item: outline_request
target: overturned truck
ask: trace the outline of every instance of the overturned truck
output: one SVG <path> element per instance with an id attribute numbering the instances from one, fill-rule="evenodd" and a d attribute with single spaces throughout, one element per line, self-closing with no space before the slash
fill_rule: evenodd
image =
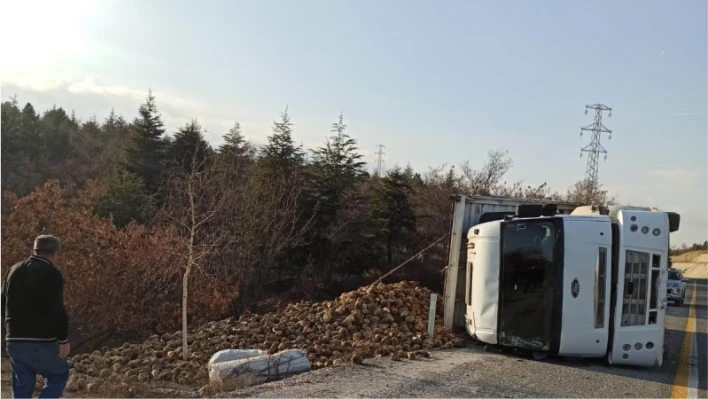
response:
<path id="1" fill-rule="evenodd" d="M 679 214 L 651 208 L 620 206 L 604 207 L 546 201 L 520 201 L 504 197 L 455 197 L 444 299 L 444 319 L 446 327 L 463 327 L 473 338 L 485 343 L 560 355 L 587 357 L 606 357 L 611 364 L 661 366 L 663 357 L 663 348 L 669 233 L 679 230 Z"/>

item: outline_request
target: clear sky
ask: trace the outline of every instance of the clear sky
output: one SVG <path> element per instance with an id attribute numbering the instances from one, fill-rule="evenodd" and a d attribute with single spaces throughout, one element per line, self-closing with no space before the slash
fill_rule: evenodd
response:
<path id="1" fill-rule="evenodd" d="M 458 164 L 468 159 L 478 166 L 489 149 L 506 148 L 516 163 L 508 178 L 533 183 L 547 182 L 554 189 L 562 191 L 584 176 L 586 159 L 578 156 L 589 137 L 579 137 L 580 127 L 592 123 L 592 115 L 584 115 L 584 104 L 603 103 L 614 108 L 613 116 L 604 122 L 614 133 L 611 141 L 602 138 L 609 157 L 600 164 L 600 181 L 624 203 L 653 206 L 682 213 L 682 229 L 672 237 L 674 243 L 704 241 L 708 235 L 708 78 L 707 8 L 705 0 L 657 1 L 501 1 L 327 0 L 189 1 L 167 0 L 61 1 L 3 0 L 0 12 L 0 75 L 3 100 L 17 93 L 20 102 L 32 102 L 40 111 L 56 104 L 76 111 L 77 116 L 105 118 L 112 108 L 132 120 L 148 88 L 152 87 L 170 132 L 191 118 L 198 118 L 215 144 L 236 119 L 242 123 L 246 136 L 263 143 L 273 120 L 288 105 L 295 125 L 295 139 L 310 147 L 320 144 L 341 110 L 352 133 L 371 162 L 377 143 L 386 145 L 386 166 L 410 164 L 423 172 L 429 165 Z"/>

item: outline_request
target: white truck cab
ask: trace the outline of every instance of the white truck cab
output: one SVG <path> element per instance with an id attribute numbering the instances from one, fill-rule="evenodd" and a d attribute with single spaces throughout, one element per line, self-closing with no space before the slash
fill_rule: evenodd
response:
<path id="1" fill-rule="evenodd" d="M 465 311 L 465 328 L 472 337 L 485 343 L 525 349 L 553 354 L 583 357 L 607 357 L 609 363 L 648 366 L 661 366 L 663 357 L 664 317 L 667 299 L 667 261 L 670 231 L 678 230 L 679 215 L 645 208 L 627 207 L 613 207 L 606 209 L 582 207 L 568 215 L 556 214 L 553 205 L 520 206 L 516 217 L 507 216 L 473 226 L 467 233 Z"/>

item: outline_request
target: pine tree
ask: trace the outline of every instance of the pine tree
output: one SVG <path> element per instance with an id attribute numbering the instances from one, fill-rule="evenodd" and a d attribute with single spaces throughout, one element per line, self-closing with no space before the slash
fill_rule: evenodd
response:
<path id="1" fill-rule="evenodd" d="M 292 125 L 288 112 L 287 107 L 279 121 L 274 121 L 273 126 L 273 135 L 268 137 L 268 144 L 262 149 L 261 161 L 266 167 L 283 172 L 290 170 L 294 167 L 301 166 L 304 162 L 304 152 L 301 146 L 296 146 L 292 138 Z"/>
<path id="2" fill-rule="evenodd" d="M 39 117 L 31 103 L 27 102 L 22 111 L 22 115 L 25 122 L 30 123 L 36 123 L 39 121 Z"/>
<path id="3" fill-rule="evenodd" d="M 150 90 L 145 103 L 139 107 L 139 117 L 134 120 L 129 142 L 124 153 L 124 164 L 125 170 L 133 174 L 143 181 L 147 193 L 152 195 L 158 192 L 162 183 L 167 155 L 166 141 L 163 136 L 165 132 L 164 126 L 157 108 L 154 96 Z"/>
<path id="4" fill-rule="evenodd" d="M 19 170 L 19 159 L 23 157 L 22 149 L 23 143 L 21 139 L 22 123 L 22 118 L 16 97 L 12 97 L 11 101 L 4 101 L 1 106 L 0 125 L 0 129 L 1 153 L 0 160 L 2 164 L 2 187 L 3 191 L 15 191 L 15 187 L 10 187 L 13 178 Z"/>
<path id="5" fill-rule="evenodd" d="M 239 122 L 235 122 L 233 127 L 229 130 L 227 134 L 223 136 L 224 142 L 219 148 L 219 154 L 227 154 L 235 158 L 244 157 L 247 153 L 248 149 L 248 145 L 242 133 L 240 124 Z"/>
<path id="6" fill-rule="evenodd" d="M 107 147 L 107 143 L 103 136 L 102 128 L 93 116 L 86 122 L 81 125 L 73 141 L 76 153 L 75 162 L 76 160 L 75 175 L 81 176 L 80 180 L 86 180 L 89 178 L 95 178 L 111 169 L 112 166 L 111 159 L 102 155 L 110 151 Z"/>
<path id="7" fill-rule="evenodd" d="M 407 249 L 415 230 L 415 215 L 409 197 L 412 191 L 405 173 L 397 167 L 388 171 L 387 175 L 381 180 L 378 189 L 376 203 L 374 209 L 374 217 L 380 229 L 380 238 L 385 249 L 389 266 L 393 266 L 393 260 L 394 252 L 403 252 Z"/>
<path id="8" fill-rule="evenodd" d="M 365 163 L 361 161 L 362 157 L 358 152 L 356 141 L 345 133 L 346 129 L 342 113 L 330 129 L 333 135 L 327 138 L 323 146 L 312 151 L 312 163 L 306 167 L 306 194 L 302 205 L 305 214 L 314 216 L 312 228 L 313 235 L 308 250 L 309 254 L 318 254 L 314 258 L 320 277 L 327 279 L 332 271 L 339 270 L 351 271 L 362 263 L 355 266 L 357 249 L 363 249 L 354 242 L 361 234 L 366 214 L 358 211 L 362 199 L 358 189 L 358 184 L 364 172 Z"/>
<path id="9" fill-rule="evenodd" d="M 410 164 L 407 164 L 406 168 L 403 170 L 403 174 L 408 184 L 412 189 L 416 189 L 422 187 L 424 183 L 420 174 L 414 171 L 414 170 Z"/>
<path id="10" fill-rule="evenodd" d="M 99 197 L 94 205 L 95 213 L 102 217 L 112 218 L 115 225 L 120 228 L 127 226 L 132 221 L 139 223 L 146 223 L 153 216 L 155 209 L 155 205 L 153 197 L 147 194 L 142 180 L 136 176 L 124 170 L 119 170 L 112 173 L 104 180 L 105 188 L 105 192 Z"/>
<path id="11" fill-rule="evenodd" d="M 31 103 L 27 102 L 22 111 L 21 118 L 21 140 L 22 150 L 28 157 L 35 158 L 40 156 L 42 149 L 40 137 L 40 130 L 39 125 L 40 121 L 40 117 L 35 110 Z"/>
<path id="12" fill-rule="evenodd" d="M 356 140 L 345 134 L 346 126 L 343 121 L 343 114 L 339 115 L 339 120 L 332 125 L 331 131 L 336 134 L 326 140 L 325 145 L 313 151 L 313 168 L 315 191 L 323 211 L 328 211 L 335 214 L 340 207 L 342 198 L 348 192 L 356 189 L 357 181 L 364 172 L 365 163 L 360 160 L 364 157 L 357 152 Z"/>
<path id="13" fill-rule="evenodd" d="M 196 166 L 201 170 L 205 165 L 205 161 L 212 151 L 211 147 L 205 140 L 201 131 L 202 128 L 196 120 L 192 120 L 183 127 L 178 130 L 170 144 L 171 160 L 178 169 L 187 172 L 191 172 L 193 167 Z"/>
<path id="14" fill-rule="evenodd" d="M 120 115 L 116 115 L 115 111 L 116 110 L 112 109 L 110 114 L 105 120 L 102 126 L 102 130 L 105 136 L 109 139 L 116 139 L 119 141 L 121 141 L 129 136 L 129 127 L 127 123 L 124 118 Z"/>
<path id="15" fill-rule="evenodd" d="M 17 106 L 16 100 L 14 101 L 6 101 L 1 104 L 1 114 L 0 119 L 1 127 L 0 131 L 2 144 L 2 155 L 3 159 L 7 156 L 17 153 L 17 144 L 19 132 L 21 128 L 21 112 Z"/>
<path id="16" fill-rule="evenodd" d="M 54 167 L 64 159 L 70 159 L 74 153 L 70 145 L 71 137 L 76 135 L 79 128 L 75 118 L 70 117 L 62 107 L 58 108 L 54 108 L 44 113 L 40 122 L 40 135 L 42 150 L 47 157 L 50 164 Z"/>
<path id="17" fill-rule="evenodd" d="M 131 143 L 131 127 L 121 115 L 117 115 L 113 109 L 101 125 L 100 130 L 100 134 L 103 145 L 102 155 L 108 160 L 107 163 L 111 165 L 111 170 L 116 166 L 120 165 L 122 161 L 122 156 L 126 151 L 127 146 Z"/>

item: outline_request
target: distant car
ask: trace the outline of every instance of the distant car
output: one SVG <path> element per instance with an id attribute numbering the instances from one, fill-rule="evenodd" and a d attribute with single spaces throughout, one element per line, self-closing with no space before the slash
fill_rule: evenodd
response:
<path id="1" fill-rule="evenodd" d="M 667 300 L 681 306 L 684 304 L 686 285 L 687 280 L 683 278 L 682 273 L 678 270 L 673 268 L 668 270 L 667 291 Z"/>

